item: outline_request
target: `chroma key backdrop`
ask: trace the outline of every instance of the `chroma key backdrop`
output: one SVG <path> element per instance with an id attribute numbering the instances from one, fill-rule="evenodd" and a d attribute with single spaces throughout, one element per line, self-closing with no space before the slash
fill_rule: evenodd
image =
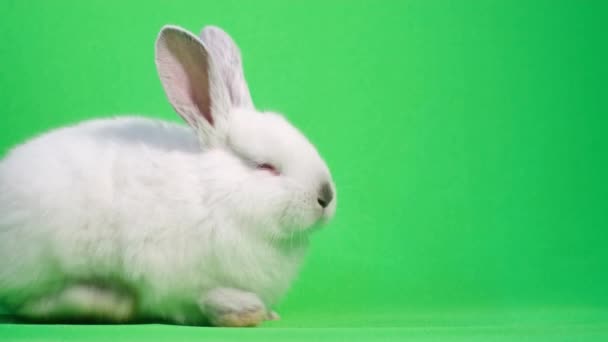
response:
<path id="1" fill-rule="evenodd" d="M 165 98 L 154 64 L 154 41 L 163 24 L 177 24 L 197 33 L 203 25 L 219 25 L 233 37 L 242 50 L 246 76 L 257 108 L 281 111 L 314 142 L 332 170 L 339 195 L 335 220 L 312 237 L 311 249 L 300 274 L 286 298 L 275 308 L 282 318 L 253 329 L 225 329 L 148 324 L 124 325 L 51 325 L 0 323 L 0 340 L 38 341 L 44 339 L 118 341 L 230 340 L 279 341 L 346 340 L 479 341 L 608 340 L 608 63 L 608 1 L 432 1 L 264 1 L 114 1 L 29 1 L 3 0 L 0 6 L 0 148 L 3 157 L 11 147 L 49 129 L 91 118 L 133 113 L 176 122 L 181 122 Z"/>

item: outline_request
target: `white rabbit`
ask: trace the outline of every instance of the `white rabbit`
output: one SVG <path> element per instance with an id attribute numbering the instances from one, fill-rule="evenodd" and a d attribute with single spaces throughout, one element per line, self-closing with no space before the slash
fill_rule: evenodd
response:
<path id="1" fill-rule="evenodd" d="M 129 117 L 95 120 L 51 131 L 14 148 L 0 163 L 0 303 L 13 315 L 32 320 L 99 320 L 109 322 L 127 322 L 150 319 L 183 324 L 210 324 L 222 326 L 252 326 L 276 315 L 269 309 L 288 289 L 306 252 L 310 232 L 333 216 L 336 206 L 335 187 L 328 168 L 312 144 L 280 114 L 255 111 L 243 74 L 239 49 L 229 36 L 217 27 L 205 27 L 199 38 L 179 27 L 164 26 L 156 42 L 156 63 L 162 84 L 172 105 L 190 127 L 138 117 Z"/>

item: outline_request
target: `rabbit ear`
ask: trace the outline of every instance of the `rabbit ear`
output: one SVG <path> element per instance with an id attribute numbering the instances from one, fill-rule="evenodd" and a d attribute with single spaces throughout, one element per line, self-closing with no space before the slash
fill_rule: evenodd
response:
<path id="1" fill-rule="evenodd" d="M 218 27 L 212 26 L 205 26 L 201 32 L 200 37 L 211 56 L 226 87 L 233 107 L 238 107 L 253 108 L 253 103 L 251 97 L 244 75 L 240 51 L 238 47 L 228 34 Z"/>
<path id="2" fill-rule="evenodd" d="M 217 126 L 230 109 L 230 100 L 222 81 L 206 48 L 196 36 L 181 28 L 174 26 L 166 26 L 162 28 L 156 43 L 156 64 L 162 84 L 170 102 L 179 115 L 191 126 L 206 135 L 217 131 Z"/>

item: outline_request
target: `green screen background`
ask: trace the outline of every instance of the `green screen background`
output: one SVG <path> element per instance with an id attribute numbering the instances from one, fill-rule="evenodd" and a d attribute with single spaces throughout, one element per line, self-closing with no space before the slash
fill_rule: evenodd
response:
<path id="1" fill-rule="evenodd" d="M 337 184 L 339 204 L 334 223 L 314 236 L 310 255 L 290 294 L 277 308 L 283 319 L 253 331 L 170 327 L 80 327 L 0 325 L 0 335 L 34 339 L 38 336 L 107 336 L 202 337 L 249 338 L 311 337 L 377 338 L 394 333 L 422 339 L 440 335 L 444 340 L 493 336 L 563 336 L 587 337 L 608 336 L 608 216 L 607 65 L 608 1 L 364 1 L 6 1 L 0 5 L 0 148 L 4 154 L 10 147 L 48 129 L 86 119 L 131 112 L 179 122 L 167 101 L 154 70 L 153 43 L 162 24 L 177 24 L 197 33 L 204 24 L 216 24 L 230 33 L 242 49 L 246 74 L 257 108 L 281 111 L 316 144 L 330 166 Z"/>

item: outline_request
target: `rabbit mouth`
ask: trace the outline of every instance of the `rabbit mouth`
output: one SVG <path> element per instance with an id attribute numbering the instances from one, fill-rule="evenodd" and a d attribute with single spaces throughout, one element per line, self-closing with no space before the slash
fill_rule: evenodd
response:
<path id="1" fill-rule="evenodd" d="M 310 228 L 310 230 L 314 230 L 321 229 L 325 226 L 332 220 L 333 216 L 333 214 L 326 210 L 323 210 L 316 221 L 315 222 Z"/>

